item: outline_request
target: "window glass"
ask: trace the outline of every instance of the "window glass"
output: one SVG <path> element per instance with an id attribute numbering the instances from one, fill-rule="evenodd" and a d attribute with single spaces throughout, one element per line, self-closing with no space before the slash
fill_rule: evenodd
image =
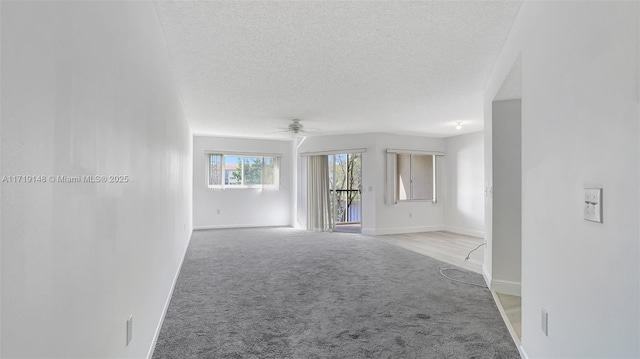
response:
<path id="1" fill-rule="evenodd" d="M 244 185 L 262 185 L 262 173 L 263 169 L 262 162 L 262 157 L 244 157 L 244 172 L 243 170 Z"/>
<path id="2" fill-rule="evenodd" d="M 209 186 L 222 185 L 222 155 L 218 155 L 212 154 L 209 158 Z"/>
<path id="3" fill-rule="evenodd" d="M 429 200 L 433 198 L 433 156 L 429 155 L 412 155 L 413 159 L 412 166 L 413 173 L 412 180 L 412 199 L 417 200 Z"/>
<path id="4" fill-rule="evenodd" d="M 263 166 L 262 183 L 265 185 L 275 185 L 275 159 L 272 157 L 264 157 L 263 160 Z"/>
<path id="5" fill-rule="evenodd" d="M 398 186 L 397 191 L 397 198 L 400 200 L 406 200 L 411 199 L 411 154 L 398 154 L 397 159 L 397 171 L 398 177 L 397 182 Z"/>
<path id="6" fill-rule="evenodd" d="M 225 185 L 242 185 L 242 180 L 243 166 L 242 157 L 238 156 L 224 156 L 225 170 Z"/>
<path id="7" fill-rule="evenodd" d="M 264 186 L 268 186 L 277 190 L 279 179 L 279 157 L 252 156 L 234 155 L 209 154 L 208 169 L 208 185 L 212 188 L 252 188 Z"/>

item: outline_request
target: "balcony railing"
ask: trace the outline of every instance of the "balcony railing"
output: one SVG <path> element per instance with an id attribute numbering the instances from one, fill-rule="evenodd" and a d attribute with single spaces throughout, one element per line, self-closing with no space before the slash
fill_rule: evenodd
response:
<path id="1" fill-rule="evenodd" d="M 338 208 L 334 212 L 336 215 L 335 220 L 336 224 L 351 223 L 361 223 L 361 205 L 360 201 L 361 197 L 361 190 L 353 190 L 339 189 L 337 190 L 331 190 L 333 200 L 333 204 Z M 351 198 L 351 202 L 349 204 L 349 198 Z"/>

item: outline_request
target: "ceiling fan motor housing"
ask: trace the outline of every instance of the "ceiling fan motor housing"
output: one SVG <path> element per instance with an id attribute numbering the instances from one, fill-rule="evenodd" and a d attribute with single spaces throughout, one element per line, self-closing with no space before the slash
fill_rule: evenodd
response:
<path id="1" fill-rule="evenodd" d="M 298 119 L 295 119 L 291 121 L 293 122 L 288 126 L 289 131 L 295 134 L 299 133 L 302 130 L 303 126 Z"/>

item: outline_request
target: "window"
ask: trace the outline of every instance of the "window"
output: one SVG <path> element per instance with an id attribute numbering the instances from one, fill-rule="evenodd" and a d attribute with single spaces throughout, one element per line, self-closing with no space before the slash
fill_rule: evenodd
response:
<path id="1" fill-rule="evenodd" d="M 436 159 L 439 154 L 412 152 L 404 152 L 393 150 L 388 150 L 387 165 L 387 203 L 396 203 L 399 201 L 429 201 L 436 202 Z"/>
<path id="2" fill-rule="evenodd" d="M 398 154 L 397 157 L 397 196 L 398 200 L 434 200 L 434 174 L 433 165 L 435 156 L 431 155 L 407 154 Z"/>
<path id="3" fill-rule="evenodd" d="M 208 154 L 208 188 L 273 188 L 277 189 L 279 186 L 279 157 L 275 156 L 253 155 L 218 154 Z"/>

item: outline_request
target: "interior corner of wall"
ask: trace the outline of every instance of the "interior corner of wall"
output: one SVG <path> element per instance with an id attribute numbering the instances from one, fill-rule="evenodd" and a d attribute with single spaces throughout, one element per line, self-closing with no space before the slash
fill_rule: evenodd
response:
<path id="1" fill-rule="evenodd" d="M 375 229 L 367 228 L 362 228 L 361 231 L 362 234 L 367 235 L 376 236 L 377 234 L 376 230 Z"/>
<path id="2" fill-rule="evenodd" d="M 491 284 L 489 288 L 493 291 L 514 296 L 521 296 L 521 283 L 515 282 L 492 279 Z"/>
<path id="3" fill-rule="evenodd" d="M 492 278 L 489 270 L 486 265 L 483 264 L 482 270 L 482 274 L 484 278 L 487 287 L 491 289 Z"/>

